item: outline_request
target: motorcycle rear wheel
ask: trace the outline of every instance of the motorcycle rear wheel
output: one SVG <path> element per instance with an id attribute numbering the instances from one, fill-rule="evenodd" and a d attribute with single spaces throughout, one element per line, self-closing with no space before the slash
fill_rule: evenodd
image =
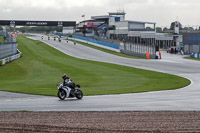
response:
<path id="1" fill-rule="evenodd" d="M 58 96 L 60 100 L 64 100 L 66 97 L 66 92 L 63 90 L 59 90 L 57 94 L 57 96 Z"/>
<path id="2" fill-rule="evenodd" d="M 77 90 L 75 93 L 76 98 L 78 99 L 82 99 L 83 97 L 83 92 L 81 90 Z"/>

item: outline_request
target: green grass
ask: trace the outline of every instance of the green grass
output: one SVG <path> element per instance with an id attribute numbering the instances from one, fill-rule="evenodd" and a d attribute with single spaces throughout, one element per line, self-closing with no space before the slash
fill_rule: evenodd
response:
<path id="1" fill-rule="evenodd" d="M 0 90 L 7 91 L 23 93 L 56 96 L 57 92 L 56 84 L 62 81 L 61 77 L 63 73 L 67 73 L 72 79 L 75 83 L 79 83 L 85 95 L 99 95 L 112 94 L 133 93 L 153 91 L 168 90 L 180 88 L 189 85 L 190 81 L 186 79 L 180 77 L 162 73 L 138 69 L 130 67 L 123 66 L 106 63 L 97 62 L 74 58 L 67 55 L 39 41 L 35 41 L 28 39 L 24 37 L 18 37 L 17 42 L 18 40 L 19 45 L 18 47 L 21 52 L 23 57 L 8 64 L 0 67 Z"/>
<path id="2" fill-rule="evenodd" d="M 104 52 L 119 56 L 129 58 L 139 59 L 143 59 L 145 58 L 134 56 L 132 56 L 121 53 L 106 49 L 92 45 L 87 43 L 75 40 L 71 39 L 69 39 L 70 41 L 78 43 L 85 46 L 99 50 Z"/>
<path id="3" fill-rule="evenodd" d="M 4 41 L 3 36 L 0 36 L 0 43 L 3 43 Z"/>
<path id="4" fill-rule="evenodd" d="M 186 59 L 190 59 L 193 60 L 200 61 L 200 58 L 187 57 L 183 57 Z"/>

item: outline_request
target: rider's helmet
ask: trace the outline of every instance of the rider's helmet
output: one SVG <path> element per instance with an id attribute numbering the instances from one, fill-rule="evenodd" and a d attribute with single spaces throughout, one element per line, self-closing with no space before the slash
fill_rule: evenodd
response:
<path id="1" fill-rule="evenodd" d="M 64 81 L 66 79 L 67 79 L 68 76 L 65 74 L 64 73 L 62 77 Z"/>

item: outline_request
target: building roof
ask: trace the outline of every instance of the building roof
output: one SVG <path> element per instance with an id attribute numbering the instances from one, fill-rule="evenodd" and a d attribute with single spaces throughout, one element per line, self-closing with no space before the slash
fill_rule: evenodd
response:
<path id="1" fill-rule="evenodd" d="M 129 22 L 135 23 L 148 24 L 157 24 L 154 22 L 149 22 L 141 21 L 137 21 L 125 20 Z"/>
<path id="2" fill-rule="evenodd" d="M 80 22 L 80 23 L 87 22 L 102 22 L 102 20 L 97 20 L 92 19 L 88 20 L 85 20 Z"/>
<path id="3" fill-rule="evenodd" d="M 109 15 L 125 15 L 127 13 L 123 12 L 109 12 Z"/>
<path id="4" fill-rule="evenodd" d="M 108 20 L 109 18 L 109 16 L 107 15 L 104 15 L 100 16 L 91 16 L 91 19 L 100 20 Z"/>

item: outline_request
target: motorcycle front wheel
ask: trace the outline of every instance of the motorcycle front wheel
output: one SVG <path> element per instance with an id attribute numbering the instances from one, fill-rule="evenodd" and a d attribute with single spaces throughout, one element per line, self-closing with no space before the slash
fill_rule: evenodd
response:
<path id="1" fill-rule="evenodd" d="M 76 98 L 78 99 L 82 99 L 83 97 L 83 92 L 81 90 L 77 90 L 75 93 Z"/>
<path id="2" fill-rule="evenodd" d="M 57 96 L 58 96 L 60 100 L 64 100 L 66 97 L 66 92 L 63 90 L 59 90 L 57 94 Z"/>

